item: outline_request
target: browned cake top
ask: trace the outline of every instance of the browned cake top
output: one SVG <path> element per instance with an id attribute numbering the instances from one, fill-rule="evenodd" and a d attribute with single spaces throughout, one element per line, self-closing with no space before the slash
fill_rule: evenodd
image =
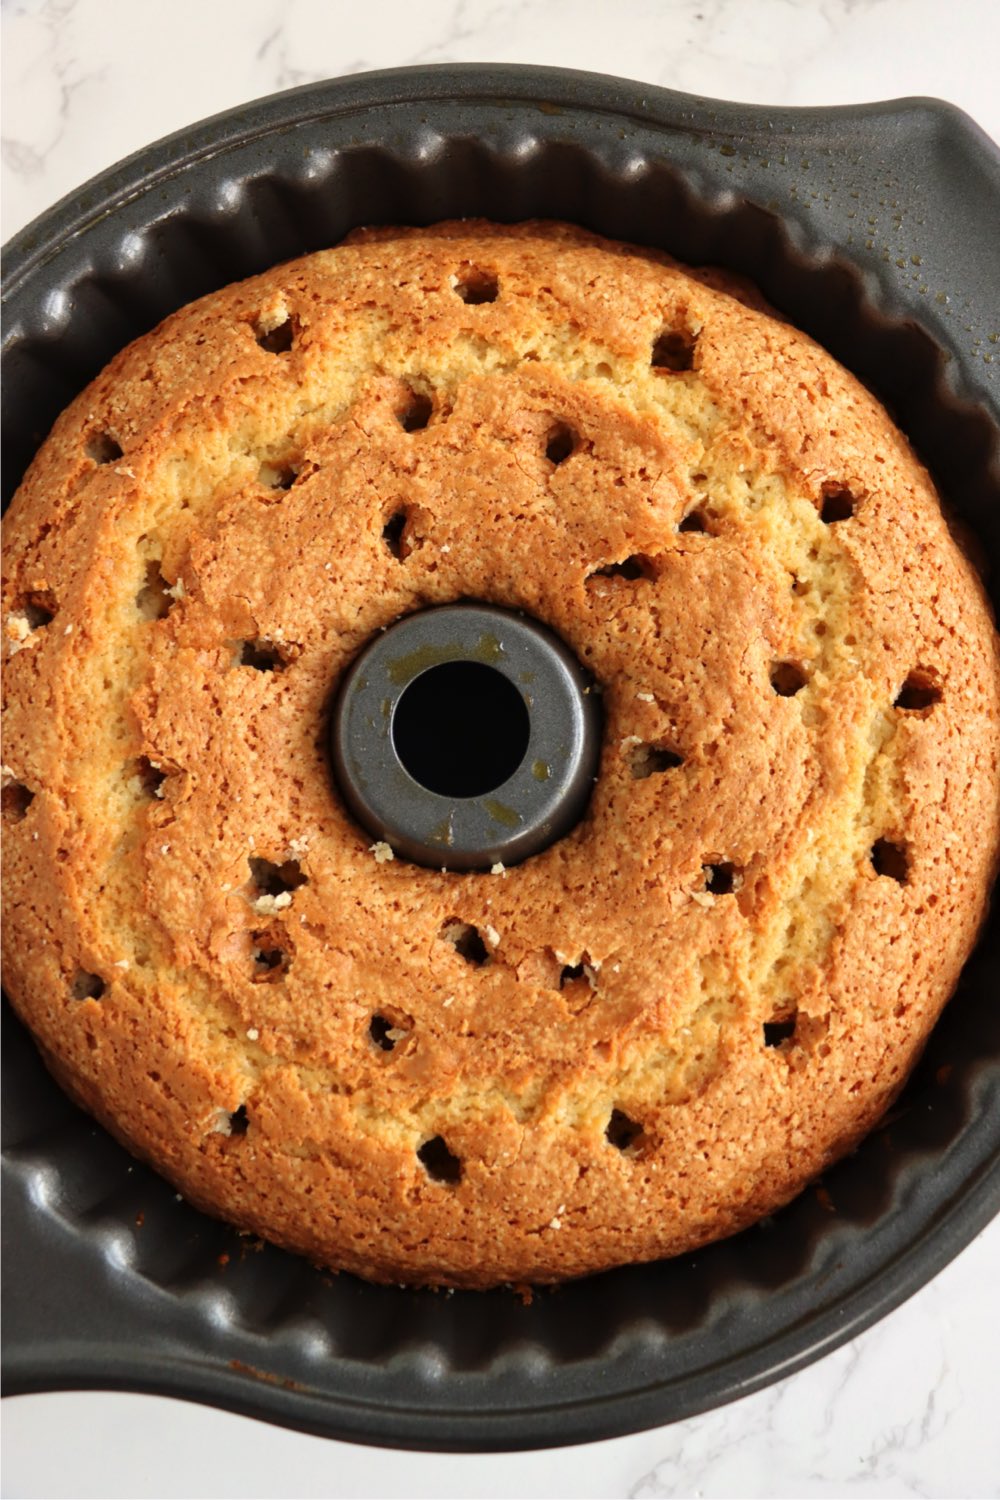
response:
<path id="1" fill-rule="evenodd" d="M 377 231 L 199 300 L 124 351 L 60 419 L 17 496 L 6 524 L 5 955 L 9 992 L 66 1087 L 196 1203 L 324 1263 L 380 1278 L 477 1284 L 558 1277 L 675 1252 L 730 1232 L 783 1202 L 873 1124 L 899 1086 L 954 983 L 981 919 L 998 846 L 998 646 L 978 579 L 950 536 L 928 477 L 876 401 L 823 351 L 722 280 L 556 225 L 449 224 L 427 231 Z M 390 858 L 352 823 L 331 787 L 323 727 L 339 674 L 373 633 L 408 612 L 466 597 L 527 611 L 560 634 L 601 685 L 606 720 L 600 776 L 584 821 L 542 855 L 494 874 L 440 873 Z"/>

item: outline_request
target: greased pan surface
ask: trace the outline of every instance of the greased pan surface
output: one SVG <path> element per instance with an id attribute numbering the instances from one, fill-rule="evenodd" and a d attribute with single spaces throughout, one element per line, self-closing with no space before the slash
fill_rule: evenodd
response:
<path id="1" fill-rule="evenodd" d="M 4 411 L 8 496 L 57 413 L 119 348 L 191 298 L 294 255 L 325 246 L 363 222 L 424 223 L 451 216 L 556 217 L 740 272 L 878 392 L 931 467 L 949 506 L 975 529 L 987 559 L 1000 563 L 1000 361 L 995 312 L 1000 284 L 1000 162 L 994 147 L 956 110 L 924 100 L 846 110 L 769 111 L 703 101 L 610 79 L 543 69 L 468 66 L 376 73 L 276 95 L 157 144 L 91 183 L 20 234 L 7 249 Z M 819 1356 L 896 1305 L 943 1266 L 1000 1207 L 1000 940 L 994 915 L 914 1078 L 888 1121 L 814 1190 L 745 1235 L 676 1261 L 613 1272 L 522 1301 L 511 1292 L 446 1296 L 336 1279 L 199 1215 L 74 1109 L 50 1080 L 19 1024 L 5 1015 L 6 1372 L 10 1391 L 82 1384 L 152 1390 L 211 1402 L 333 1436 L 430 1448 L 511 1448 L 583 1441 L 673 1420 L 740 1395 Z"/>

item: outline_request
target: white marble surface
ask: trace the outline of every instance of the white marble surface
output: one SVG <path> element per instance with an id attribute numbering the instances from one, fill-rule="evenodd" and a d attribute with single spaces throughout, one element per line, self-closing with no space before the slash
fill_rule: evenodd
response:
<path id="1" fill-rule="evenodd" d="M 370 67 L 452 60 L 523 61 L 601 70 L 704 94 L 772 103 L 837 103 L 921 93 L 949 97 L 1000 139 L 1000 6 L 996 0 L 368 0 L 28 0 L 2 0 L 4 238 L 94 173 L 162 134 L 274 89 Z M 66 1393 L 14 1398 L 3 1403 L 5 1496 L 512 1496 L 1000 1496 L 1000 1429 L 995 1410 L 1000 1382 L 1000 1225 L 998 1220 L 935 1281 L 880 1325 L 808 1370 L 739 1403 L 672 1427 L 573 1450 L 479 1458 L 394 1453 L 319 1440 L 183 1403 L 131 1395 Z"/>

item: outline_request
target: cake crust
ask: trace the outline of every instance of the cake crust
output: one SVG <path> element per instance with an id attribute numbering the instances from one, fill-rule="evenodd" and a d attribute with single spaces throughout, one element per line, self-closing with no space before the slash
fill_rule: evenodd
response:
<path id="1" fill-rule="evenodd" d="M 463 223 L 373 232 L 202 298 L 123 351 L 55 423 L 4 521 L 4 971 L 9 996 L 70 1093 L 197 1205 L 329 1266 L 380 1280 L 472 1286 L 547 1281 L 677 1253 L 731 1233 L 778 1207 L 870 1130 L 900 1087 L 953 987 L 983 918 L 1000 842 L 1000 651 L 981 582 L 950 534 L 928 475 L 875 399 L 825 352 L 727 279 L 560 225 Z M 601 770 L 586 817 L 568 836 L 518 867 L 489 875 L 431 871 L 373 850 L 332 789 L 324 732 L 338 677 L 372 634 L 409 612 L 467 597 L 529 612 L 561 635 L 600 684 L 605 715 Z"/>

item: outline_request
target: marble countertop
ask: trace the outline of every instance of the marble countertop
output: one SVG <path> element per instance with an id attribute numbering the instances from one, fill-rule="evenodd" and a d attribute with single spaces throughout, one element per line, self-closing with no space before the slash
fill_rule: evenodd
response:
<path id="1" fill-rule="evenodd" d="M 3 0 L 3 238 L 96 172 L 157 137 L 222 109 L 278 89 L 358 70 L 414 63 L 477 60 L 545 63 L 612 73 L 701 94 L 777 104 L 844 103 L 917 94 L 942 96 L 965 108 L 993 138 L 1000 138 L 1000 9 L 995 0 L 714 0 L 378 0 L 365 6 L 325 0 Z M 1000 1219 L 933 1281 L 878 1326 L 806 1370 L 738 1403 L 667 1428 L 574 1449 L 484 1457 L 404 1454 L 331 1442 L 167 1399 L 112 1393 L 51 1393 L 3 1402 L 4 1496 L 18 1496 L 544 1496 L 1000 1496 L 1000 1431 L 994 1410 L 1000 1382 Z"/>

